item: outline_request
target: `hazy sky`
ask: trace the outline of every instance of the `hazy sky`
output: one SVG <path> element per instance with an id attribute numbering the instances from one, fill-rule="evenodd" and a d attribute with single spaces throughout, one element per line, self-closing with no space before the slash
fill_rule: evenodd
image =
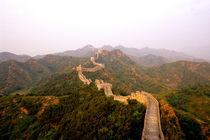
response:
<path id="1" fill-rule="evenodd" d="M 103 45 L 123 45 L 127 47 L 132 47 L 141 48 L 147 46 L 153 48 L 163 48 L 176 50 L 203 55 L 208 55 L 210 52 L 210 0 L 65 0 L 0 0 L 0 51 L 8 51 L 19 54 L 28 54 L 33 55 L 50 53 L 83 47 L 84 45 L 91 44 L 96 47 L 100 47 Z"/>

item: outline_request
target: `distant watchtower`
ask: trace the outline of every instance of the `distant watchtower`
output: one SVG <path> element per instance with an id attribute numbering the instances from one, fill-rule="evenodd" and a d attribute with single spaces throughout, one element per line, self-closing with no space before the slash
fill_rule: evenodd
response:
<path id="1" fill-rule="evenodd" d="M 103 50 L 100 48 L 99 48 L 96 54 L 97 55 L 96 57 L 98 60 L 99 55 L 102 54 Z"/>
<path id="2" fill-rule="evenodd" d="M 78 71 L 82 71 L 81 63 L 80 65 L 76 67 L 77 72 Z"/>

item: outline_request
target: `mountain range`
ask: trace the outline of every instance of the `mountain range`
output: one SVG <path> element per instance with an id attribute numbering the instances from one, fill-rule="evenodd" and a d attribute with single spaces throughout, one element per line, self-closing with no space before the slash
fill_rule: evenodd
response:
<path id="1" fill-rule="evenodd" d="M 113 84 L 114 89 L 119 90 L 125 93 L 129 93 L 133 90 L 139 89 L 155 93 L 170 88 L 176 88 L 181 86 L 185 86 L 199 83 L 204 84 L 208 84 L 210 79 L 209 74 L 210 68 L 210 64 L 206 62 L 195 62 L 183 61 L 173 62 L 154 67 L 149 68 L 143 67 L 134 61 L 120 50 L 115 50 L 107 51 L 105 49 L 99 58 L 98 61 L 106 65 L 106 70 L 100 71 L 93 73 L 86 73 L 87 77 L 93 78 L 95 77 L 103 79 Z M 55 73 L 63 73 L 68 71 L 70 72 L 75 67 L 81 63 L 88 60 L 88 58 L 77 57 L 69 56 L 47 55 L 42 58 L 38 59 L 31 59 L 25 62 L 18 62 L 13 60 L 7 61 L 0 63 L 0 89 L 1 93 L 9 93 L 13 91 L 21 89 L 47 76 L 51 75 Z M 88 61 L 90 63 L 85 63 L 85 67 L 90 67 L 92 64 Z"/>
<path id="2" fill-rule="evenodd" d="M 91 138 L 100 139 L 101 137 L 111 139 L 117 138 L 122 139 L 140 139 L 144 123 L 145 107 L 134 100 L 129 101 L 127 105 L 114 101 L 112 97 L 106 97 L 103 90 L 98 90 L 94 82 L 89 85 L 85 85 L 81 82 L 75 69 L 80 64 L 84 67 L 89 68 L 93 66 L 89 56 L 96 56 L 95 52 L 97 49 L 91 46 L 86 46 L 85 48 L 52 55 L 39 56 L 39 58 L 30 58 L 21 62 L 14 60 L 3 61 L 0 64 L 0 136 L 4 139 L 14 139 L 17 137 L 24 139 L 68 139 Z M 131 56 L 119 49 L 114 49 L 110 46 L 106 46 L 97 58 L 96 62 L 105 64 L 105 68 L 95 72 L 82 72 L 85 76 L 93 81 L 100 78 L 105 82 L 112 83 L 112 90 L 115 95 L 120 95 L 125 96 L 136 91 L 146 91 L 151 93 L 160 102 L 161 120 L 162 129 L 166 139 L 191 139 L 192 137 L 196 139 L 209 139 L 209 117 L 210 86 L 210 65 L 208 62 L 176 61 L 166 57 L 152 54 L 140 55 L 139 51 L 135 55 Z M 128 49 L 131 53 L 133 49 Z"/>
<path id="3" fill-rule="evenodd" d="M 158 66 L 169 62 L 173 62 L 182 60 L 189 61 L 202 62 L 207 60 L 205 60 L 199 59 L 181 52 L 179 52 L 163 49 L 154 49 L 146 47 L 141 49 L 133 48 L 127 48 L 123 46 L 119 46 L 113 47 L 109 45 L 106 45 L 100 48 L 107 50 L 119 49 L 120 50 L 128 56 L 134 61 L 137 63 L 147 67 Z M 89 57 L 94 55 L 98 49 L 98 48 L 93 47 L 92 45 L 86 45 L 85 47 L 74 50 L 70 50 L 62 52 L 59 52 L 51 55 L 66 56 L 85 57 Z M 26 62 L 24 61 L 31 59 L 29 58 L 39 59 L 47 55 L 39 55 L 32 57 L 31 57 L 27 55 L 18 55 L 6 52 L 2 52 L 1 54 L 0 52 L 0 62 L 6 61 L 9 60 L 15 60 L 21 62 Z"/>
<path id="4" fill-rule="evenodd" d="M 0 52 L 0 63 L 6 61 L 11 60 L 15 60 L 19 62 L 24 62 L 32 57 L 28 55 L 18 55 L 8 52 Z"/>
<path id="5" fill-rule="evenodd" d="M 11 60 L 0 63 L 0 93 L 5 92 L 5 93 L 9 93 L 14 91 L 19 90 L 31 85 L 33 83 L 56 72 L 61 72 L 72 71 L 72 68 L 78 65 L 87 59 L 80 58 L 76 58 L 71 56 L 64 56 L 66 57 L 60 56 L 48 55 L 38 60 L 34 59 L 30 59 L 25 62 L 18 62 L 14 60 Z"/>

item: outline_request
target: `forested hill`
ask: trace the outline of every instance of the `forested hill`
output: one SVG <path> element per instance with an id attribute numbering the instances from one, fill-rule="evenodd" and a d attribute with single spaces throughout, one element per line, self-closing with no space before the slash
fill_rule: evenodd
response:
<path id="1" fill-rule="evenodd" d="M 64 86 L 69 86 L 64 83 L 60 83 L 61 87 L 57 88 L 61 90 L 56 91 L 57 96 L 31 96 L 17 96 L 4 96 L 0 97 L 0 137 L 4 139 L 74 139 L 140 139 L 143 128 L 145 110 L 145 106 L 134 101 L 128 103 L 130 105 L 125 105 L 119 102 L 115 101 L 111 98 L 107 98 L 102 91 L 98 91 L 94 84 L 77 87 L 78 90 L 74 90 L 74 92 L 69 92 L 68 95 L 63 96 L 61 89 Z M 52 94 L 50 91 L 45 94 Z"/>
<path id="2" fill-rule="evenodd" d="M 20 62 L 24 62 L 30 59 L 31 57 L 32 56 L 24 55 L 18 55 L 8 52 L 0 52 L 0 63 L 6 61 L 11 60 L 15 60 Z"/>
<path id="3" fill-rule="evenodd" d="M 173 90 L 165 91 L 160 94 L 156 95 L 156 96 L 160 101 L 162 120 L 162 128 L 165 135 L 165 139 L 183 139 L 185 136 L 185 139 L 189 140 L 193 139 L 198 140 L 206 140 L 210 138 L 209 132 L 210 124 L 209 116 L 210 108 L 209 109 L 210 103 L 210 85 L 196 85 L 192 86 L 188 86 L 177 90 Z"/>
<path id="4" fill-rule="evenodd" d="M 93 82 L 89 85 L 84 85 L 79 79 L 76 71 L 74 68 L 80 64 L 84 67 L 90 68 L 93 65 L 88 58 L 82 58 L 50 55 L 38 60 L 29 60 L 24 63 L 13 61 L 8 61 L 0 63 L 0 91 L 6 96 L 0 96 L 0 137 L 4 139 L 66 139 L 70 138 L 75 139 L 95 138 L 96 139 L 102 138 L 107 139 L 140 139 L 144 121 L 145 107 L 133 100 L 129 101 L 127 106 L 105 96 L 102 90 L 98 91 L 94 83 L 94 79 L 101 79 L 112 84 L 113 93 L 122 95 L 126 95 L 138 90 L 142 90 L 160 94 L 155 95 L 160 100 L 161 106 L 161 116 L 165 138 L 184 139 L 194 138 L 199 140 L 208 135 L 209 123 L 208 114 L 209 116 L 209 106 L 210 64 L 208 63 L 182 61 L 165 64 L 161 66 L 146 68 L 132 61 L 129 57 L 119 50 L 107 51 L 103 50 L 96 61 L 105 64 L 105 68 L 92 73 L 82 72 L 87 78 L 91 78 Z M 27 91 L 27 94 L 22 95 L 19 93 Z M 183 87 L 188 85 L 198 85 L 196 86 Z M 197 121 L 202 121 L 203 125 Z"/>
<path id="5" fill-rule="evenodd" d="M 174 88 L 192 85 L 201 84 L 210 84 L 210 64 L 206 62 L 199 62 L 181 61 L 177 61 L 179 62 L 175 62 L 162 65 L 162 66 L 150 68 L 146 70 L 147 75 L 151 77 L 153 79 L 155 79 L 165 84 L 169 87 L 173 87 Z"/>
<path id="6" fill-rule="evenodd" d="M 85 61 L 86 61 L 86 59 L 73 57 L 69 56 L 70 57 L 56 56 L 50 55 L 38 60 L 31 59 L 23 63 L 12 60 L 0 63 L 0 93 L 9 93 L 26 87 L 31 85 L 33 83 L 56 72 L 60 73 L 70 71 L 72 71 L 72 68 Z"/>
<path id="7" fill-rule="evenodd" d="M 87 78 L 100 78 L 113 84 L 114 89 L 118 89 L 120 91 L 124 94 L 137 90 L 143 90 L 155 93 L 171 88 L 176 88 L 189 85 L 200 84 L 210 84 L 210 64 L 206 62 L 198 62 L 182 61 L 165 64 L 161 66 L 157 67 L 145 68 L 137 64 L 122 52 L 119 50 L 113 50 L 109 51 L 103 51 L 98 60 L 97 61 L 105 64 L 106 68 L 102 70 L 95 73 L 86 73 Z"/>
<path id="8" fill-rule="evenodd" d="M 147 55 L 145 55 L 140 57 L 130 56 L 132 60 L 133 60 L 137 63 L 143 66 L 147 67 L 160 66 L 167 63 L 172 62 L 167 59 L 167 58 L 160 56 L 149 54 Z"/>
<path id="9" fill-rule="evenodd" d="M 133 61 L 120 50 L 105 51 L 105 49 L 99 57 L 97 61 L 105 64 L 106 68 L 102 70 L 98 71 L 94 73 L 86 73 L 87 77 L 92 79 L 94 81 L 97 77 L 113 84 L 113 90 L 117 93 L 125 95 L 133 91 L 140 90 L 144 90 L 149 92 L 156 93 L 171 88 L 175 88 L 187 85 L 202 84 L 209 84 L 210 67 L 210 63 L 200 62 L 196 62 L 182 61 L 165 64 L 161 66 L 157 67 L 145 68 L 138 64 Z M 22 63 L 14 61 L 8 61 L 0 63 L 0 93 L 8 93 L 28 87 L 32 84 L 54 73 L 62 73 L 74 71 L 71 69 L 83 63 L 84 67 L 91 67 L 91 64 L 88 58 L 81 58 L 69 56 L 62 56 L 48 55 L 41 59 L 37 60 L 32 59 Z"/>
<path id="10" fill-rule="evenodd" d="M 145 72 L 144 68 L 140 66 L 133 61 L 121 51 L 119 50 L 115 50 L 109 51 L 103 50 L 103 52 L 102 52 L 97 60 L 97 62 L 105 64 L 105 69 L 92 73 L 84 72 L 87 78 L 91 78 L 93 81 L 98 78 L 110 83 L 113 85 L 113 89 L 115 93 L 118 93 L 124 95 L 130 94 L 130 92 L 138 90 L 143 90 L 153 92 L 162 90 L 168 88 L 163 86 L 165 85 L 160 83 L 159 83 L 155 80 L 151 79 Z M 88 65 L 84 65 L 84 67 L 91 67 L 90 64 Z"/>

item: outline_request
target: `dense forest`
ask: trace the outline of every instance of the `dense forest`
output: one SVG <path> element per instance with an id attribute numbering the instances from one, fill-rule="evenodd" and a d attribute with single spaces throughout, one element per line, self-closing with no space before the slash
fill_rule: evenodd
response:
<path id="1" fill-rule="evenodd" d="M 89 85 L 91 86 L 83 85 L 80 90 L 69 93 L 64 96 L 59 95 L 63 95 L 63 91 L 57 92 L 56 96 L 27 96 L 13 95 L 0 97 L 0 137 L 3 139 L 52 139 L 96 139 L 140 139 L 144 122 L 145 106 L 134 101 L 130 100 L 128 105 L 125 105 L 112 99 L 112 97 L 107 98 L 102 91 L 98 91 L 94 84 Z"/>
<path id="2" fill-rule="evenodd" d="M 176 135 L 175 133 L 179 134 L 178 138 L 187 139 L 193 139 L 197 140 L 208 139 L 209 135 L 209 123 L 210 123 L 208 118 L 210 114 L 209 109 L 210 103 L 209 105 L 210 97 L 209 99 L 210 91 L 210 86 L 208 85 L 194 85 L 192 86 L 187 86 L 179 89 L 166 91 L 162 93 L 157 95 L 157 97 L 160 101 L 161 105 L 162 121 L 163 132 L 167 135 Z"/>

